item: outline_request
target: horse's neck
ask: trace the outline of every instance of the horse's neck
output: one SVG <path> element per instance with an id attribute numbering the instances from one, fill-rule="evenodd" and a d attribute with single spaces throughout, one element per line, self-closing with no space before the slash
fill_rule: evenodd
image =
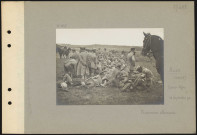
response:
<path id="1" fill-rule="evenodd" d="M 151 39 L 150 49 L 152 52 L 155 59 L 156 59 L 163 56 L 163 40 L 159 37 L 157 36 L 152 36 Z M 158 39 L 160 38 L 161 40 Z"/>
<path id="2" fill-rule="evenodd" d="M 155 36 L 156 37 L 152 36 L 151 39 L 150 50 L 154 53 L 155 52 L 159 52 L 163 51 L 163 42 L 162 44 L 163 40 L 159 40 L 159 37 Z"/>
<path id="3" fill-rule="evenodd" d="M 68 56 L 70 52 L 69 50 L 66 50 L 66 55 Z"/>

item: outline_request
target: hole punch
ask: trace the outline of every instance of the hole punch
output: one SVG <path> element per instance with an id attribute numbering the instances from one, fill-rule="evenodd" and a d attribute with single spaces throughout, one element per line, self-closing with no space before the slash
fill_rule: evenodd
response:
<path id="1" fill-rule="evenodd" d="M 9 49 L 11 46 L 11 44 L 6 45 L 8 46 Z"/>
<path id="2" fill-rule="evenodd" d="M 6 32 L 9 34 L 11 34 L 11 31 L 9 30 Z"/>
<path id="3" fill-rule="evenodd" d="M 10 88 L 8 88 L 9 93 L 12 89 Z"/>
<path id="4" fill-rule="evenodd" d="M 9 100 L 8 105 L 11 105 L 13 103 L 10 101 Z"/>

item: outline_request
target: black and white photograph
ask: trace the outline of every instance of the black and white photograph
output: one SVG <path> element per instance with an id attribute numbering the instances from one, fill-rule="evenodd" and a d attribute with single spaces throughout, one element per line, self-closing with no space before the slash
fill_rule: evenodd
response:
<path id="1" fill-rule="evenodd" d="M 56 29 L 56 75 L 57 105 L 143 105 L 164 104 L 164 55 L 163 57 L 164 52 L 163 48 L 164 44 L 164 30 L 161 28 L 129 28 L 127 29 Z"/>
<path id="2" fill-rule="evenodd" d="M 196 101 L 195 56 L 195 31 L 194 2 L 190 1 L 84 1 L 22 1 L 18 2 L 10 1 L 1 1 L 2 9 L 2 128 L 2 133 L 7 134 L 111 134 L 153 134 L 158 133 L 163 134 L 192 133 L 196 133 Z"/>

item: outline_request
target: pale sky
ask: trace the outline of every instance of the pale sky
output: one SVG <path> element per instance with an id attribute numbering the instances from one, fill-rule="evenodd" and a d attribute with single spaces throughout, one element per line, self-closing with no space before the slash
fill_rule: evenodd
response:
<path id="1" fill-rule="evenodd" d="M 135 46 L 143 46 L 143 41 L 144 37 L 143 32 L 148 33 L 152 34 L 150 35 L 155 35 L 160 36 L 163 40 L 164 38 L 164 29 L 162 28 L 106 28 L 98 29 L 100 28 L 94 29 L 89 29 L 85 28 L 87 29 L 56 29 L 56 43 L 59 44 L 66 43 L 64 44 L 79 45 L 89 45 L 93 44 L 112 45 L 116 45 Z"/>

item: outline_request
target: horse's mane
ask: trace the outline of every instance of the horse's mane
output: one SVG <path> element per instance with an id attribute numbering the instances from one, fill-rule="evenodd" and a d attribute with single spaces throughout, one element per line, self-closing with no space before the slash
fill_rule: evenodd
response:
<path id="1" fill-rule="evenodd" d="M 159 38 L 163 40 L 160 36 L 155 35 L 151 35 L 151 36 Z"/>

